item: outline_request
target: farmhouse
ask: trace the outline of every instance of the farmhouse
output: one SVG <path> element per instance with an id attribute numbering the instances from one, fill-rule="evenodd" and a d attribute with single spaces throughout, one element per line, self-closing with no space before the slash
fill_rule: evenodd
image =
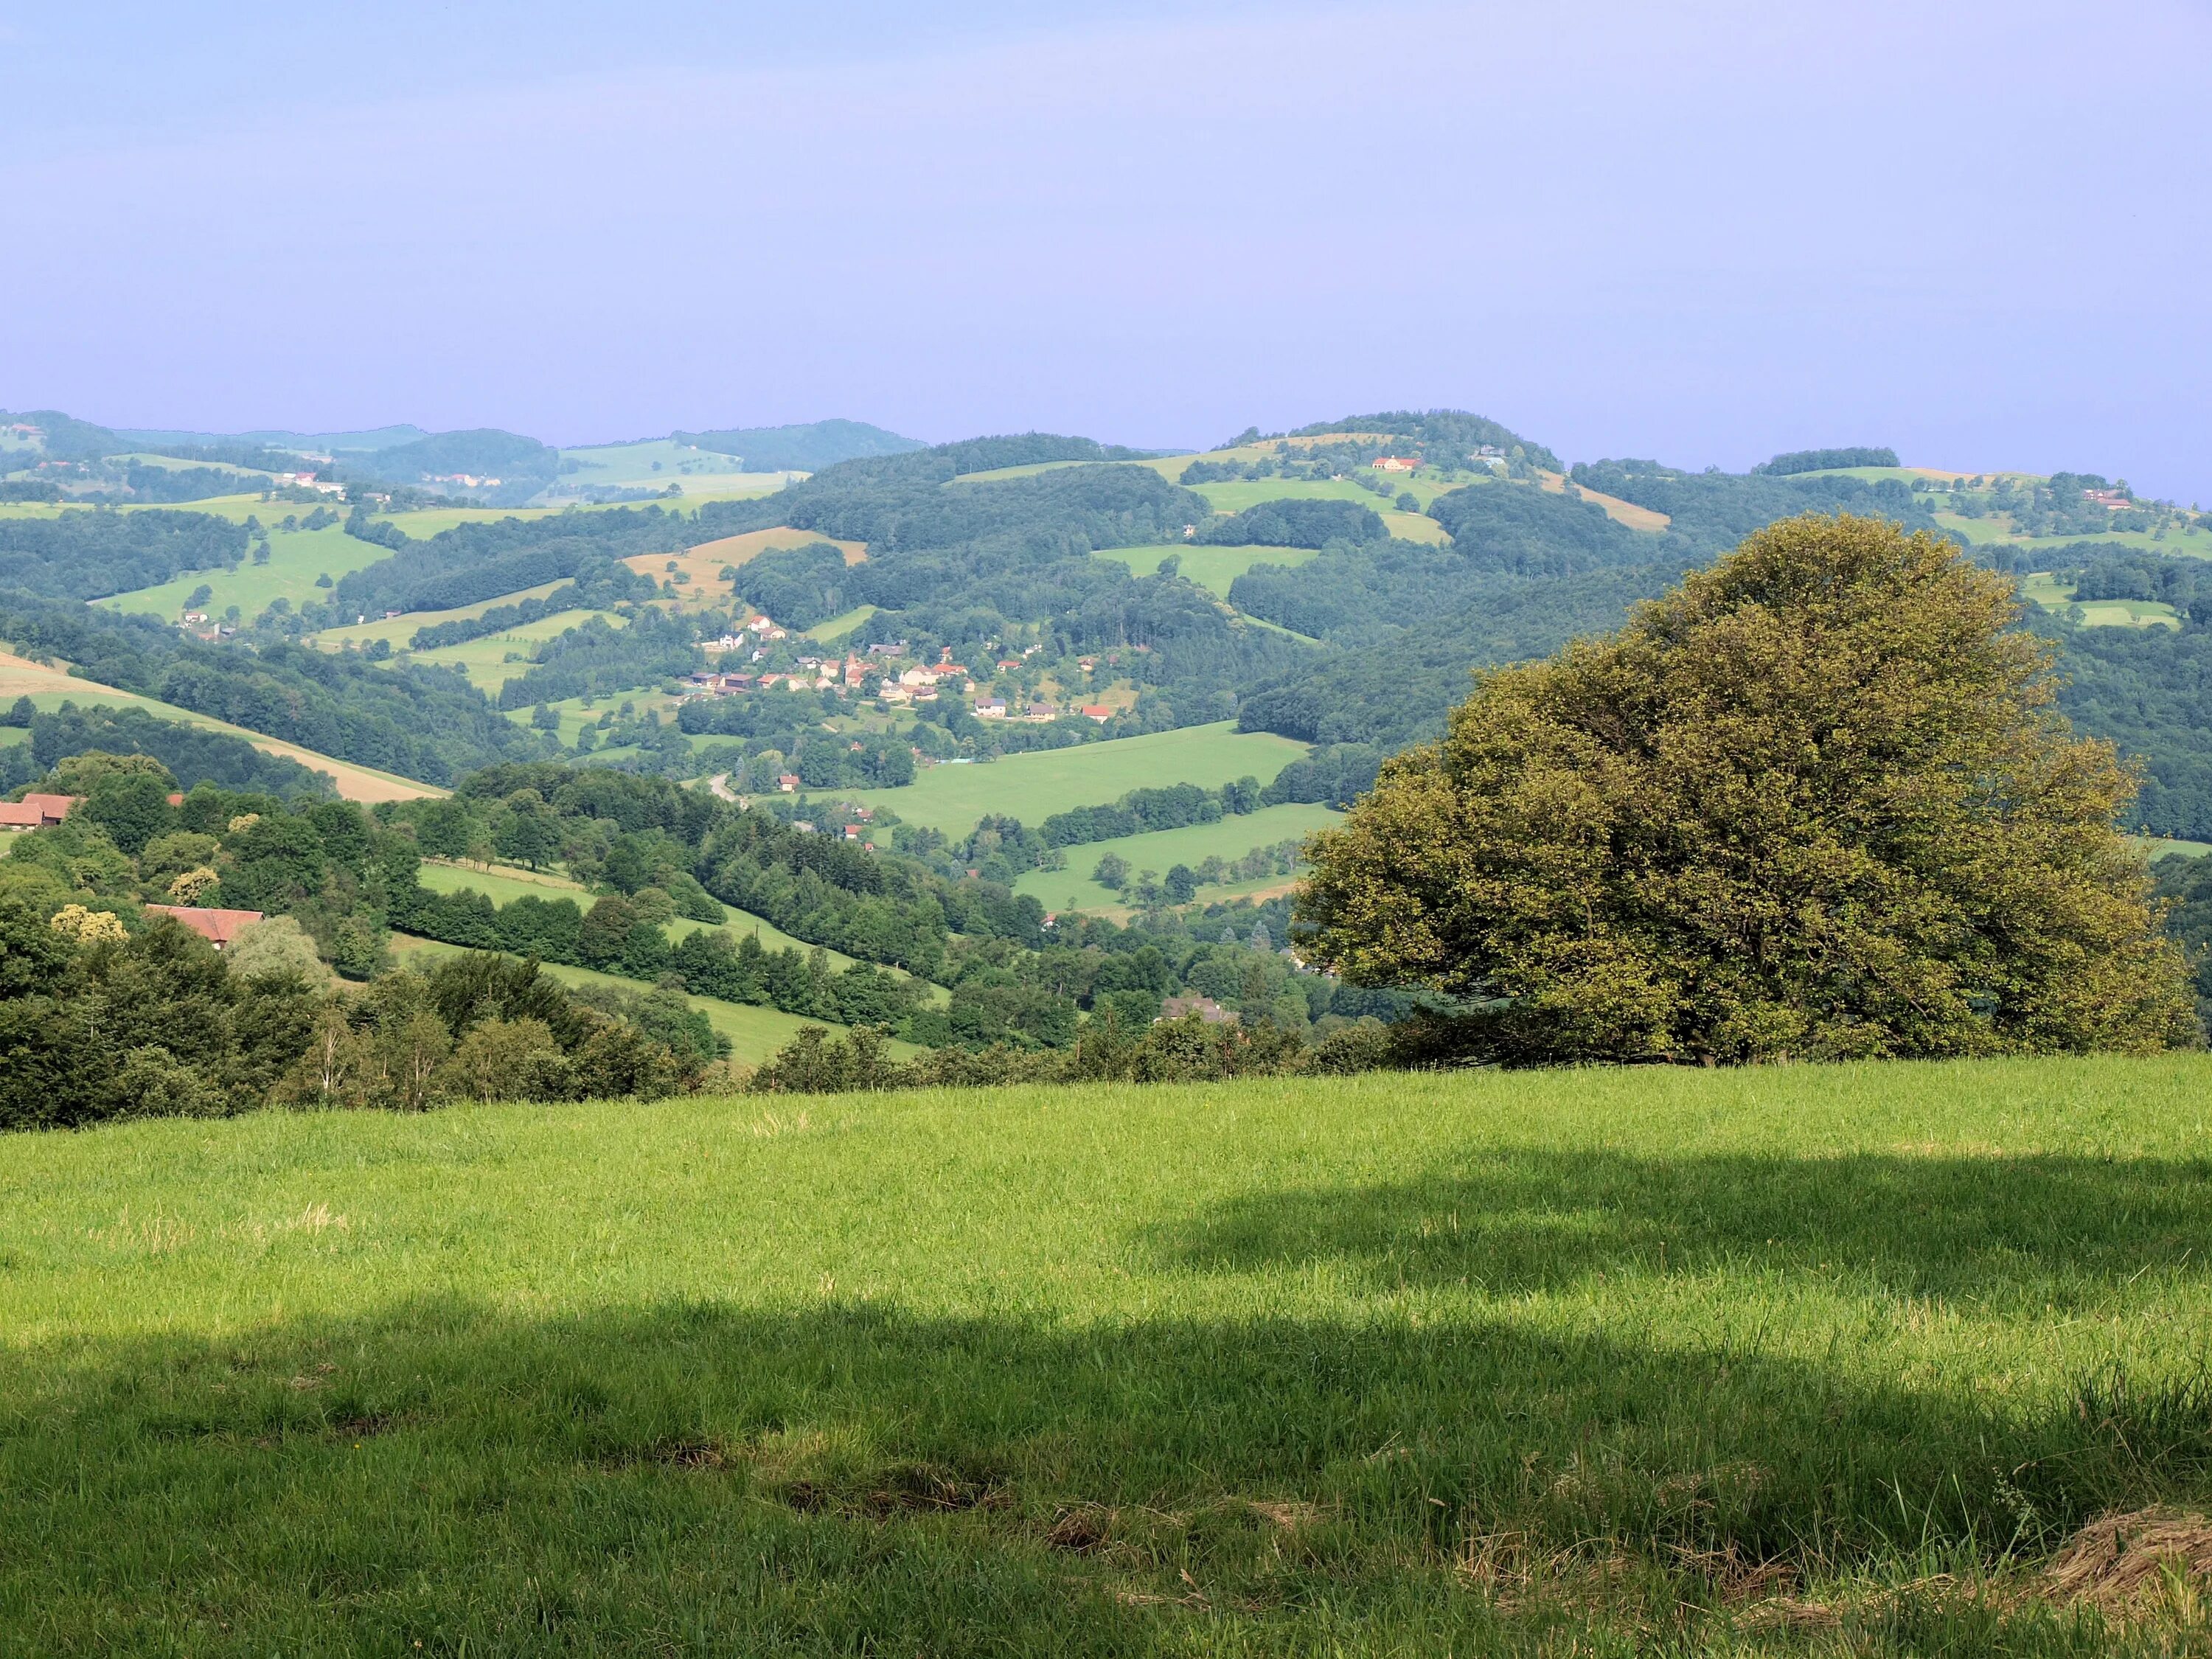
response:
<path id="1" fill-rule="evenodd" d="M 1023 718 L 1030 722 L 1047 722 L 1055 718 L 1056 712 L 1051 704 L 1041 702 L 1034 702 L 1029 705 Z"/>
<path id="2" fill-rule="evenodd" d="M 1198 994 L 1167 998 L 1163 1003 L 1161 1014 L 1156 1021 L 1177 1019 L 1194 1014 L 1208 1024 L 1236 1023 L 1237 1016 L 1210 998 Z"/>
<path id="3" fill-rule="evenodd" d="M 51 793 L 27 793 L 20 803 L 0 803 L 0 830 L 13 831 L 51 827 L 63 822 L 81 798 Z"/>
<path id="4" fill-rule="evenodd" d="M 1111 719 L 1115 712 L 1111 706 L 1099 705 L 1085 705 L 1077 711 L 1084 717 L 1102 724 Z"/>
<path id="5" fill-rule="evenodd" d="M 2111 509 L 2118 509 L 2134 506 L 2132 499 L 2122 491 L 2110 489 L 2085 489 L 2082 493 L 2086 500 L 2092 503 Z"/>
<path id="6" fill-rule="evenodd" d="M 256 910 L 197 908 L 149 903 L 143 908 L 149 913 L 169 915 L 183 925 L 209 939 L 218 951 L 223 950 L 242 929 L 263 920 L 264 913 Z"/>
<path id="7" fill-rule="evenodd" d="M 974 708 L 975 716 L 979 719 L 989 719 L 1004 720 L 1007 714 L 1007 705 L 1002 698 L 984 698 L 977 701 Z"/>
<path id="8" fill-rule="evenodd" d="M 1370 465 L 1373 470 L 1389 472 L 1412 472 L 1418 470 L 1422 464 L 1419 458 L 1385 456 L 1376 459 Z"/>

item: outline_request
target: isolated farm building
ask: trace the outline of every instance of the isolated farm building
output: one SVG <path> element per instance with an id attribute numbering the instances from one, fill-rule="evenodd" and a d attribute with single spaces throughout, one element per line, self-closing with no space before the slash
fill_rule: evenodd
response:
<path id="1" fill-rule="evenodd" d="M 1376 459 L 1370 465 L 1373 470 L 1393 472 L 1411 472 L 1416 471 L 1422 464 L 1419 458 L 1385 456 Z"/>
<path id="2" fill-rule="evenodd" d="M 51 827 L 63 822 L 81 798 L 46 793 L 27 793 L 19 804 L 0 803 L 0 827 L 12 830 Z"/>
<path id="3" fill-rule="evenodd" d="M 1215 1024 L 1235 1023 L 1237 1016 L 1209 997 L 1194 995 L 1170 997 L 1164 1001 L 1159 1020 L 1170 1020 L 1196 1014 L 1206 1023 Z"/>
<path id="4" fill-rule="evenodd" d="M 170 915 L 187 927 L 209 939 L 218 951 L 223 950 L 243 928 L 264 920 L 264 913 L 255 910 L 149 904 L 143 908 L 149 912 Z"/>
<path id="5" fill-rule="evenodd" d="M 1080 708 L 1079 711 L 1081 715 L 1096 722 L 1103 724 L 1111 719 L 1115 712 L 1111 706 L 1097 705 L 1086 705 Z"/>
<path id="6" fill-rule="evenodd" d="M 799 787 L 800 780 L 796 775 L 779 775 L 777 781 L 777 788 L 781 793 L 795 793 Z"/>

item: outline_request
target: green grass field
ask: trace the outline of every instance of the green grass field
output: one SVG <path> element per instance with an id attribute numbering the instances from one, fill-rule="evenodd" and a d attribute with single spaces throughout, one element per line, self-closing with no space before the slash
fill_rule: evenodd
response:
<path id="1" fill-rule="evenodd" d="M 551 873 L 498 866 L 487 870 L 478 866 L 425 860 L 417 878 L 424 888 L 446 894 L 471 888 L 501 906 L 524 897 L 569 897 L 586 910 L 595 899 L 580 884 Z M 767 951 L 795 948 L 803 952 L 814 948 L 761 917 L 727 906 L 728 920 L 721 925 L 735 937 L 755 934 Z M 672 943 L 712 925 L 679 918 L 663 925 Z M 840 970 L 852 964 L 854 958 L 830 949 L 825 952 L 832 966 Z"/>
<path id="2" fill-rule="evenodd" d="M 1094 883 L 1091 875 L 1101 857 L 1109 853 L 1124 860 L 1134 872 L 1149 869 L 1160 876 L 1178 863 L 1195 866 L 1210 854 L 1231 860 L 1257 848 L 1301 837 L 1340 821 L 1342 815 L 1322 805 L 1285 805 L 1209 823 L 1066 847 L 1067 868 L 1058 872 L 1031 870 L 1018 878 L 1016 891 L 1036 897 L 1048 911 L 1116 909 L 1125 902 L 1118 893 Z M 1285 885 L 1291 878 L 1280 875 L 1264 881 L 1201 887 L 1197 896 L 1202 902 Z"/>
<path id="3" fill-rule="evenodd" d="M 159 1121 L 11 1139 L 0 1176 L 0 1629 L 18 1654 L 1692 1655 L 2202 1653 L 2202 1603 L 2152 1577 L 2147 1622 L 2100 1624 L 2043 1571 L 2075 1529 L 2100 1512 L 2212 1503 L 2203 1334 L 2212 1322 L 2212 1188 L 2203 1163 L 2212 1060 L 1384 1075 L 1178 1087 L 1091 1087 Z"/>
<path id="4" fill-rule="evenodd" d="M 1179 558 L 1178 574 L 1226 599 L 1231 584 L 1256 563 L 1296 568 L 1318 556 L 1318 550 L 1248 546 L 1232 547 L 1188 544 L 1130 547 L 1097 550 L 1094 556 L 1121 562 L 1139 576 L 1152 574 L 1165 557 Z"/>
<path id="5" fill-rule="evenodd" d="M 1193 487 L 1219 512 L 1236 514 L 1268 501 L 1286 500 L 1347 500 L 1380 513 L 1389 510 L 1396 494 L 1409 489 L 1425 503 L 1445 489 L 1399 475 L 1391 477 L 1392 491 L 1390 497 L 1378 496 L 1351 479 L 1296 480 L 1267 478 L 1207 483 Z"/>
<path id="6" fill-rule="evenodd" d="M 264 525 L 270 526 L 270 559 L 258 566 L 248 559 L 232 572 L 218 568 L 181 575 L 166 583 L 95 601 L 105 608 L 159 615 L 173 620 L 182 613 L 187 596 L 204 584 L 214 595 L 199 608 L 218 618 L 230 605 L 239 606 L 243 619 L 249 623 L 277 598 L 286 599 L 295 609 L 312 600 L 328 600 L 331 591 L 317 586 L 317 577 L 327 574 L 333 583 L 348 573 L 390 556 L 389 550 L 345 534 L 338 525 L 313 532 L 285 532 L 273 527 L 286 513 L 304 515 L 309 509 L 281 503 L 256 503 Z"/>
<path id="7" fill-rule="evenodd" d="M 563 584 L 556 580 L 471 605 L 442 611 L 406 613 L 400 617 L 325 629 L 313 637 L 315 644 L 329 649 L 341 649 L 349 645 L 362 646 L 381 639 L 398 650 L 404 651 L 416 631 L 424 627 L 456 620 L 473 620 L 491 609 L 548 595 Z"/>
<path id="8" fill-rule="evenodd" d="M 733 1003 L 704 996 L 687 995 L 689 1006 L 704 1012 L 714 1029 L 732 1042 L 732 1060 L 757 1066 L 789 1042 L 803 1027 L 811 1024 L 837 1031 L 836 1022 L 805 1018 L 769 1007 Z M 567 964 L 540 963 L 544 971 L 566 986 L 619 988 L 635 994 L 651 988 L 639 981 Z M 402 965 L 423 965 L 443 956 L 461 954 L 461 948 L 408 935 L 392 935 L 392 951 Z M 893 1041 L 889 1047 L 902 1059 L 920 1052 L 910 1045 Z"/>
<path id="9" fill-rule="evenodd" d="M 530 659 L 537 646 L 597 616 L 617 628 L 628 625 L 626 618 L 610 612 L 577 610 L 560 612 L 498 633 L 451 646 L 410 654 L 410 661 L 462 669 L 472 684 L 495 699 L 506 681 L 527 672 L 533 665 Z"/>
<path id="10" fill-rule="evenodd" d="M 2183 623 L 2179 614 L 2172 605 L 2154 601 L 2119 600 L 2092 600 L 2077 602 L 2082 626 L 2116 626 L 2133 628 L 2162 627 L 2178 630 Z M 2021 597 L 2045 610 L 2058 611 L 2075 605 L 2073 585 L 2060 581 L 2046 572 L 2025 576 L 2020 582 Z"/>
<path id="11" fill-rule="evenodd" d="M 1033 827 L 1052 814 L 1074 806 L 1109 803 L 1132 789 L 1191 781 L 1212 788 L 1249 775 L 1268 783 L 1285 765 L 1305 754 L 1307 745 L 1268 734 L 1238 734 L 1228 721 L 1164 732 L 1014 756 L 986 764 L 944 764 L 920 772 L 913 785 L 896 788 L 836 792 L 836 798 L 887 806 L 907 822 L 963 836 L 987 813 L 1010 815 Z"/>
<path id="12" fill-rule="evenodd" d="M 803 630 L 805 636 L 827 644 L 838 642 L 876 613 L 878 608 L 872 604 L 865 604 Z"/>
<path id="13" fill-rule="evenodd" d="M 2069 534 L 2037 538 L 2014 534 L 2006 521 L 1970 518 L 1939 511 L 1936 515 L 1938 523 L 1974 545 L 2002 544 L 2031 550 L 2040 548 L 2059 549 L 2086 540 L 2151 553 L 2212 558 L 2212 532 L 2194 529 L 2169 532 L 2162 538 L 2150 532 L 2099 532 L 2089 536 Z"/>

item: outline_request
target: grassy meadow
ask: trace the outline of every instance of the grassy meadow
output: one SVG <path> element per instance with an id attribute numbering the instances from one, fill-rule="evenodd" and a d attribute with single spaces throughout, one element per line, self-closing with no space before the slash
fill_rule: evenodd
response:
<path id="1" fill-rule="evenodd" d="M 520 898 L 568 897 L 586 910 L 596 900 L 583 884 L 557 875 L 507 866 L 483 866 L 428 859 L 421 866 L 418 880 L 428 890 L 447 894 L 471 888 L 501 907 Z M 736 938 L 755 934 L 765 950 L 796 949 L 805 954 L 817 947 L 784 932 L 764 918 L 726 905 L 729 918 L 720 926 Z M 672 944 L 692 933 L 716 926 L 679 917 L 663 925 L 664 933 Z M 838 971 L 852 965 L 854 959 L 837 951 L 821 946 L 831 967 Z"/>
<path id="2" fill-rule="evenodd" d="M 2077 605 L 2082 626 L 2160 627 L 2179 630 L 2183 622 L 2174 606 L 2162 602 L 2119 599 L 2075 601 L 2073 586 L 2060 581 L 2049 573 L 2039 573 L 2021 578 L 2020 589 L 2022 597 L 2045 610 L 2057 611 Z"/>
<path id="3" fill-rule="evenodd" d="M 173 620 L 184 611 L 187 597 L 203 585 L 211 589 L 213 597 L 198 608 L 219 619 L 229 605 L 238 605 L 243 620 L 250 623 L 277 599 L 285 599 L 296 609 L 311 601 L 328 601 L 331 590 L 317 586 L 317 578 L 327 574 L 333 584 L 346 574 L 390 556 L 389 550 L 345 534 L 338 524 L 317 531 L 283 531 L 274 526 L 287 513 L 305 516 L 311 509 L 289 504 L 255 502 L 269 533 L 270 558 L 262 565 L 247 558 L 234 570 L 216 568 L 183 574 L 169 581 L 94 601 L 105 608 L 157 615 Z"/>
<path id="4" fill-rule="evenodd" d="M 735 1003 L 702 995 L 686 994 L 685 1002 L 705 1014 L 714 1030 L 731 1040 L 732 1060 L 756 1066 L 770 1058 L 808 1024 L 838 1030 L 834 1022 L 805 1018 L 769 1007 Z M 652 988 L 640 981 L 568 964 L 540 963 L 543 971 L 566 986 L 610 988 L 635 994 Z M 462 948 L 407 934 L 392 935 L 392 953 L 401 965 L 426 965 L 441 957 L 462 954 Z M 888 1047 L 897 1058 L 908 1058 L 921 1051 L 894 1039 Z"/>
<path id="5" fill-rule="evenodd" d="M 254 1655 L 651 1653 L 1194 1655 L 2202 1653 L 2205 1613 L 2188 1586 L 2095 1558 L 2069 1578 L 2046 1570 L 2097 1515 L 2212 1500 L 2203 1333 L 2212 1322 L 2211 1060 L 2144 1060 L 1402 1075 L 1169 1087 L 1088 1087 L 156 1121 L 10 1139 L 0 1164 L 0 1621 L 9 1651 Z"/>
<path id="6" fill-rule="evenodd" d="M 596 617 L 617 628 L 627 626 L 627 618 L 611 612 L 576 610 L 560 612 L 456 645 L 410 653 L 411 662 L 460 669 L 476 687 L 495 700 L 506 682 L 528 672 L 534 665 L 531 659 L 538 646 Z"/>
<path id="7" fill-rule="evenodd" d="M 1318 557 L 1318 549 L 1187 544 L 1145 546 L 1099 550 L 1093 556 L 1122 564 L 1140 577 L 1152 574 L 1164 558 L 1178 558 L 1178 574 L 1226 599 L 1231 584 L 1256 564 L 1269 564 L 1294 568 Z M 1438 531 L 1442 527 L 1425 520 Z"/>
<path id="8" fill-rule="evenodd" d="M 1212 788 L 1249 775 L 1267 784 L 1285 765 L 1306 754 L 1307 745 L 1270 734 L 1239 733 L 1226 721 L 1162 732 L 1007 757 L 994 763 L 941 764 L 920 772 L 912 785 L 891 788 L 836 792 L 836 797 L 890 808 L 906 822 L 963 836 L 987 814 L 1010 815 L 1033 827 L 1052 814 L 1077 806 L 1109 803 L 1133 789 L 1192 781 Z"/>
<path id="9" fill-rule="evenodd" d="M 1194 866 L 1212 854 L 1231 861 L 1257 848 L 1304 836 L 1341 821 L 1342 814 L 1321 805 L 1283 805 L 1217 822 L 1066 847 L 1067 868 L 1059 871 L 1030 870 L 1017 881 L 1016 891 L 1036 897 L 1050 911 L 1113 909 L 1123 903 L 1121 895 L 1092 881 L 1091 873 L 1103 856 L 1111 853 L 1125 860 L 1133 872 L 1149 870 L 1163 875 L 1177 863 Z M 1200 887 L 1197 896 L 1201 902 L 1284 886 L 1291 878 L 1279 875 L 1262 881 Z"/>
<path id="10" fill-rule="evenodd" d="M 325 629 L 312 637 L 313 643 L 328 649 L 342 649 L 348 646 L 364 646 L 382 639 L 398 651 L 405 651 L 416 631 L 424 627 L 457 620 L 473 620 L 490 610 L 528 599 L 546 597 L 563 584 L 555 580 L 465 606 L 431 611 L 411 612 L 387 619 L 380 618 L 338 628 Z"/>

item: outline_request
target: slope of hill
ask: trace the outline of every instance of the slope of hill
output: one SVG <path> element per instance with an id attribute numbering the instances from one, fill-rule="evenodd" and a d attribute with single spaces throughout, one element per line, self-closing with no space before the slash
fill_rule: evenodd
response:
<path id="1" fill-rule="evenodd" d="M 743 469 L 757 472 L 796 471 L 812 472 L 842 462 L 868 457 L 894 455 L 923 449 L 924 444 L 865 422 L 835 418 L 809 423 L 690 433 L 678 431 L 672 435 L 675 442 L 727 456 L 742 463 Z"/>
<path id="2" fill-rule="evenodd" d="M 40 711 L 56 710 L 69 703 L 141 708 L 160 719 L 237 737 L 264 753 L 290 760 L 331 778 L 342 799 L 367 803 L 416 799 L 442 794 L 441 789 L 346 761 L 150 697 L 82 678 L 0 650 L 0 702 L 27 696 Z"/>
<path id="3" fill-rule="evenodd" d="M 15 1140 L 0 1170 L 0 1622 L 43 1651 L 142 1650 L 179 1632 L 205 1652 L 653 1650 L 688 1631 L 730 1652 L 959 1651 L 985 1630 L 1008 1652 L 1402 1654 L 1680 1651 L 2187 1652 L 2198 1626 L 2185 1601 L 2121 1601 L 2098 1515 L 2193 1513 L 2212 1504 L 2200 1444 L 2201 1334 L 2212 1316 L 2198 1125 L 2212 1062 L 2175 1059 L 1378 1077 L 367 1113 L 262 1114 L 230 1123 L 151 1122 Z"/>

